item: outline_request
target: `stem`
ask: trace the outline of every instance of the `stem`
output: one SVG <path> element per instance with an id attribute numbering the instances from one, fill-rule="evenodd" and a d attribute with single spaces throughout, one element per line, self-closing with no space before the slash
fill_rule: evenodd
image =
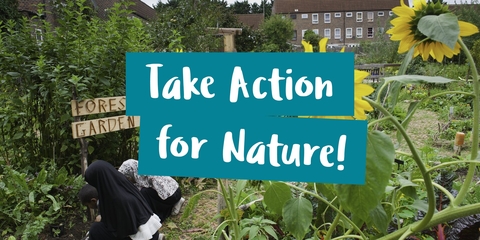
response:
<path id="1" fill-rule="evenodd" d="M 350 238 L 362 239 L 362 237 L 357 235 L 345 235 L 343 236 L 337 237 L 331 240 L 347 239 Z"/>
<path id="2" fill-rule="evenodd" d="M 420 221 L 418 225 L 411 229 L 412 232 L 416 232 L 420 229 L 424 228 L 428 223 L 432 217 L 436 208 L 436 200 L 433 187 L 431 178 L 416 149 L 414 146 L 412 141 L 406 132 L 403 126 L 394 118 L 390 112 L 389 112 L 382 106 L 376 102 L 369 99 L 370 98 L 363 97 L 363 99 L 370 103 L 374 107 L 381 111 L 385 116 L 390 117 L 392 123 L 396 126 L 397 130 L 401 133 L 405 140 L 412 154 L 412 156 L 418 166 L 423 178 L 425 181 L 425 185 L 427 193 L 428 205 L 428 210 L 424 218 Z"/>
<path id="3" fill-rule="evenodd" d="M 284 182 L 286 185 L 290 187 L 300 191 L 306 194 L 308 194 L 314 196 L 314 197 L 328 205 L 330 207 L 345 219 L 355 230 L 356 231 L 361 235 L 363 239 L 368 239 L 355 223 L 351 220 L 341 211 L 328 201 L 316 194 L 286 182 Z"/>
<path id="4" fill-rule="evenodd" d="M 472 139 L 471 160 L 475 160 L 478 154 L 479 136 L 479 115 L 480 111 L 479 104 L 480 96 L 478 79 L 479 81 L 478 71 L 476 68 L 475 63 L 472 56 L 470 52 L 460 37 L 458 41 L 467 58 L 469 65 L 472 70 L 473 84 L 475 99 L 473 102 L 473 114 Z M 461 204 L 465 198 L 474 175 L 475 169 L 475 163 L 470 163 L 468 171 L 464 182 L 460 189 L 458 194 L 453 202 L 453 206 L 457 206 Z"/>
<path id="5" fill-rule="evenodd" d="M 340 214 L 337 214 L 334 220 L 328 230 L 325 236 L 325 240 L 330 240 L 333 233 L 334 232 L 339 221 L 341 216 Z M 342 207 L 340 205 L 339 211 L 342 211 Z"/>
<path id="6" fill-rule="evenodd" d="M 480 161 L 468 160 L 464 161 L 454 161 L 450 162 L 442 163 L 438 165 L 428 169 L 427 172 L 431 172 L 432 171 L 443 167 L 449 165 L 465 163 L 480 164 Z"/>
<path id="7" fill-rule="evenodd" d="M 440 185 L 434 182 L 433 181 L 433 185 L 440 190 L 448 197 L 450 201 L 450 205 L 452 205 L 453 200 L 455 199 L 454 197 L 447 189 Z M 424 182 L 424 180 L 422 179 L 414 179 L 416 180 L 412 180 L 412 182 Z"/>
<path id="8" fill-rule="evenodd" d="M 480 213 L 480 203 L 472 204 L 460 207 L 450 208 L 444 210 L 436 214 L 435 215 L 428 224 L 421 229 L 419 229 L 420 231 L 426 229 L 433 227 L 439 224 L 451 221 L 460 218 Z M 378 239 L 379 240 L 398 240 L 410 227 L 410 225 L 402 228 L 388 235 Z M 416 222 L 411 225 L 411 227 L 416 227 L 417 229 L 420 222 Z"/>
<path id="9" fill-rule="evenodd" d="M 374 120 L 372 121 L 368 124 L 368 128 L 379 122 L 389 119 L 391 117 L 382 117 L 384 118 Z"/>

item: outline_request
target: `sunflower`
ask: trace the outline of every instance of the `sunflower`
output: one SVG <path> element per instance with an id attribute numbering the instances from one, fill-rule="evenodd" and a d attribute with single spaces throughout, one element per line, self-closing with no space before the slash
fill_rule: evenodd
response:
<path id="1" fill-rule="evenodd" d="M 444 56 L 450 58 L 459 53 L 460 51 L 460 46 L 458 42 L 453 49 L 442 43 L 430 39 L 418 30 L 418 24 L 421 18 L 428 15 L 440 15 L 446 13 L 451 13 L 448 9 L 448 5 L 443 4 L 439 1 L 435 3 L 431 2 L 427 4 L 426 0 L 414 0 L 414 4 L 412 8 L 404 4 L 404 0 L 400 0 L 401 5 L 392 9 L 397 17 L 390 22 L 394 26 L 386 32 L 392 35 L 390 39 L 394 41 L 401 41 L 397 52 L 402 53 L 407 52 L 413 46 L 418 43 L 414 50 L 414 57 L 421 55 L 424 61 L 426 61 L 430 55 L 439 62 L 443 61 Z M 469 36 L 478 32 L 478 28 L 474 25 L 463 21 L 458 21 L 459 27 L 460 28 L 459 37 Z"/>
<path id="2" fill-rule="evenodd" d="M 327 47 L 327 43 L 329 39 L 327 38 L 322 38 L 319 42 L 319 52 L 327 52 L 326 47 Z M 304 40 L 302 40 L 302 44 L 304 48 L 304 52 L 313 52 L 313 46 L 309 43 Z M 344 46 L 340 51 L 340 52 L 344 52 L 345 48 Z"/>
<path id="3" fill-rule="evenodd" d="M 366 71 L 354 70 L 354 117 L 348 116 L 298 116 L 301 118 L 317 118 L 340 119 L 353 119 L 364 120 L 367 118 L 365 112 L 366 111 L 373 111 L 373 107 L 366 101 L 361 98 L 367 96 L 374 92 L 374 88 L 367 84 L 363 84 L 363 80 L 370 74 Z M 320 50 L 321 52 L 325 52 L 328 38 L 324 38 L 319 42 Z M 305 49 L 305 52 L 313 52 L 312 48 L 313 49 L 312 45 L 304 41 L 301 41 Z M 344 48 L 342 48 L 341 52 L 344 52 Z"/>

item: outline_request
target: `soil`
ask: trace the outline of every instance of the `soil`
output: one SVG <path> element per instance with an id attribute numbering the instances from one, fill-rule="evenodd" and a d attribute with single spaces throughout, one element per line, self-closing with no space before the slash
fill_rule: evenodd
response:
<path id="1" fill-rule="evenodd" d="M 63 233 L 58 237 L 54 237 L 50 227 L 54 226 L 58 226 L 60 224 L 52 224 L 51 226 L 47 226 L 43 233 L 39 235 L 38 239 L 43 240 L 60 240 L 64 239 L 75 240 L 80 240 L 84 237 L 90 226 L 91 222 L 86 220 L 86 212 L 81 213 L 80 209 L 77 215 L 72 215 L 68 220 L 63 223 L 64 227 Z"/>

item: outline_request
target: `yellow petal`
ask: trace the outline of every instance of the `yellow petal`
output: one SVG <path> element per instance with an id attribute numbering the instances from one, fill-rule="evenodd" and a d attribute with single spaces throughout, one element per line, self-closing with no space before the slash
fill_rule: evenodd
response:
<path id="1" fill-rule="evenodd" d="M 319 52 L 326 52 L 327 42 L 328 42 L 328 38 L 322 38 L 319 42 Z"/>
<path id="2" fill-rule="evenodd" d="M 361 108 L 367 111 L 373 111 L 373 107 L 366 101 L 361 99 L 355 99 L 355 108 Z"/>
<path id="3" fill-rule="evenodd" d="M 413 6 L 413 10 L 414 8 L 417 12 L 418 11 L 422 10 L 425 5 L 426 7 L 426 1 L 424 0 L 414 0 Z"/>
<path id="4" fill-rule="evenodd" d="M 370 75 L 371 74 L 365 71 L 355 70 L 354 73 L 354 79 L 355 83 L 362 83 L 363 79 Z"/>
<path id="5" fill-rule="evenodd" d="M 364 109 L 355 109 L 355 118 L 361 120 L 365 120 L 367 119 L 364 111 L 362 110 Z"/>
<path id="6" fill-rule="evenodd" d="M 478 27 L 470 23 L 462 21 L 458 21 L 460 30 L 460 36 L 469 36 L 479 32 L 479 31 Z"/>
<path id="7" fill-rule="evenodd" d="M 305 52 L 313 52 L 313 46 L 304 40 L 302 40 L 302 44 L 305 50 Z"/>
<path id="8" fill-rule="evenodd" d="M 343 49 L 340 50 L 340 52 L 344 52 L 345 50 L 345 46 L 341 48 Z"/>
<path id="9" fill-rule="evenodd" d="M 431 55 L 439 62 L 442 62 L 444 57 L 443 49 L 440 42 L 435 42 L 432 51 Z"/>
<path id="10" fill-rule="evenodd" d="M 414 10 L 404 5 L 405 6 L 398 7 L 394 7 L 392 10 L 396 15 L 401 17 L 404 16 L 411 16 L 411 17 L 415 16 L 415 14 Z"/>
<path id="11" fill-rule="evenodd" d="M 372 86 L 365 84 L 355 84 L 355 96 L 361 96 L 359 97 L 367 96 L 374 92 L 374 88 Z"/>
<path id="12" fill-rule="evenodd" d="M 408 35 L 410 36 L 407 36 L 401 41 L 398 49 L 398 53 L 403 53 L 409 51 L 410 49 L 415 43 L 414 39 L 412 35 Z"/>

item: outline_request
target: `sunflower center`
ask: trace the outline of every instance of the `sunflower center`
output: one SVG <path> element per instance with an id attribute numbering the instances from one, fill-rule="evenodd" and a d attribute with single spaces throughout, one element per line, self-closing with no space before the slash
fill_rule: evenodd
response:
<path id="1" fill-rule="evenodd" d="M 415 15 L 409 23 L 411 32 L 414 36 L 414 40 L 419 41 L 421 41 L 427 38 L 427 37 L 418 30 L 418 24 L 421 18 L 425 16 L 432 15 L 439 15 L 450 12 L 448 9 L 448 5 L 444 3 L 443 4 L 441 0 L 435 0 L 431 1 L 429 0 L 426 5 L 427 6 L 422 6 L 420 10 L 415 10 Z M 429 39 L 425 41 L 428 42 L 432 42 L 434 41 Z"/>

